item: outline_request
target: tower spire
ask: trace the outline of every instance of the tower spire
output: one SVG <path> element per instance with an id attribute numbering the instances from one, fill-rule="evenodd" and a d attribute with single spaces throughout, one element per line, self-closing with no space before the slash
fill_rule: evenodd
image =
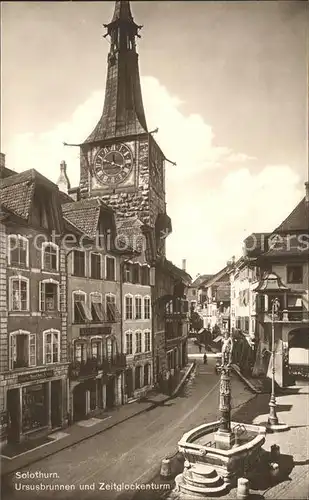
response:
<path id="1" fill-rule="evenodd" d="M 105 96 L 103 111 L 101 118 L 93 131 L 84 143 L 91 143 L 103 141 L 108 139 L 135 135 L 147 132 L 147 128 L 141 90 L 138 62 L 138 55 L 136 51 L 136 38 L 141 27 L 135 23 L 132 15 L 129 1 L 116 0 L 113 17 L 110 23 L 103 26 L 107 29 L 106 37 L 110 37 L 110 49 L 107 62 L 108 63 Z"/>

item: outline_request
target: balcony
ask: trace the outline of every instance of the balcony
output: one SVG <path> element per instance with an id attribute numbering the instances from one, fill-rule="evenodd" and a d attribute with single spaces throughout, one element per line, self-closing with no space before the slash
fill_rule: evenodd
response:
<path id="1" fill-rule="evenodd" d="M 166 303 L 164 314 L 165 319 L 170 321 L 174 320 L 178 321 L 179 320 L 187 319 L 188 317 L 189 310 L 188 301 L 183 299 L 177 298 Z"/>
<path id="2" fill-rule="evenodd" d="M 275 323 L 309 323 L 309 310 L 293 310 L 284 310 L 280 311 L 275 315 L 274 320 Z M 263 322 L 268 323 L 266 322 L 271 322 L 272 318 L 270 312 L 260 312 L 259 315 Z"/>
<path id="3" fill-rule="evenodd" d="M 70 379 L 74 380 L 78 379 L 89 378 L 97 375 L 101 370 L 106 374 L 112 374 L 119 370 L 125 369 L 126 363 L 126 356 L 123 354 L 115 354 L 112 358 L 108 359 L 99 360 L 95 358 L 84 361 L 75 361 L 70 364 L 69 371 L 69 375 Z"/>

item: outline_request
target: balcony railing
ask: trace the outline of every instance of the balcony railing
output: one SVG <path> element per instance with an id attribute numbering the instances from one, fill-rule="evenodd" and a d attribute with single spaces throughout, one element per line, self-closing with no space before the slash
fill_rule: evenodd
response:
<path id="1" fill-rule="evenodd" d="M 293 310 L 283 310 L 274 315 L 274 322 L 309 322 L 309 311 L 307 310 L 299 310 L 301 311 Z M 266 312 L 262 313 L 262 312 L 258 314 L 264 316 L 264 322 L 271 322 L 271 312 Z"/>
<path id="2" fill-rule="evenodd" d="M 70 364 L 69 371 L 69 377 L 72 379 L 77 379 L 81 378 L 90 377 L 93 375 L 97 375 L 100 370 L 107 374 L 109 373 L 113 373 L 118 370 L 124 369 L 126 365 L 126 356 L 123 354 L 117 354 L 109 359 L 105 359 L 101 360 L 95 358 L 84 361 L 75 361 Z"/>

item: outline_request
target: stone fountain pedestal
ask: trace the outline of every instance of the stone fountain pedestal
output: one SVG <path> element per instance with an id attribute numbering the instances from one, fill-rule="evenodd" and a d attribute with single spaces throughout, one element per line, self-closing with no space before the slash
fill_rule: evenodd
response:
<path id="1" fill-rule="evenodd" d="M 256 466 L 260 459 L 262 446 L 265 442 L 266 428 L 260 426 L 231 422 L 231 428 L 230 445 L 224 438 L 221 442 L 222 433 L 218 432 L 220 425 L 220 420 L 202 425 L 186 433 L 178 443 L 179 450 L 185 458 L 184 472 L 175 478 L 177 490 L 188 496 L 203 497 L 220 496 L 228 492 L 231 487 L 236 486 L 238 477 L 245 477 L 248 470 Z"/>

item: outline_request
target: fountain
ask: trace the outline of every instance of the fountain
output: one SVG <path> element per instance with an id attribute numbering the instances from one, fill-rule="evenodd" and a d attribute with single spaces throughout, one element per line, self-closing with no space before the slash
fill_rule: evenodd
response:
<path id="1" fill-rule="evenodd" d="M 231 487 L 235 486 L 238 478 L 245 477 L 252 468 L 260 461 L 262 446 L 265 441 L 266 428 L 261 426 L 247 424 L 231 421 L 231 379 L 230 374 L 233 346 L 232 338 L 226 333 L 222 348 L 222 363 L 220 369 L 220 401 L 219 405 L 220 419 L 197 427 L 184 434 L 178 444 L 179 450 L 183 455 L 185 460 L 183 473 L 175 477 L 176 490 L 185 495 L 201 497 L 208 496 L 219 496 L 229 491 Z"/>

